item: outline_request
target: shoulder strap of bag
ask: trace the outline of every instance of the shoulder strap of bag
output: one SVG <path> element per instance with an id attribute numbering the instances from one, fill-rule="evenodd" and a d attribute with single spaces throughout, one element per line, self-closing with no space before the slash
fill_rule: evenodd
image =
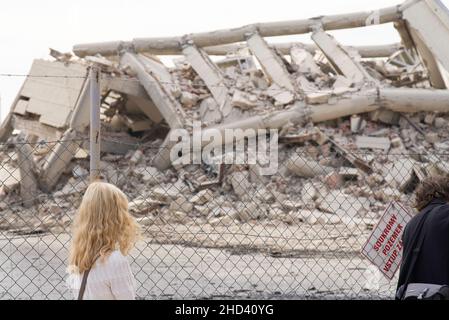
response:
<path id="1" fill-rule="evenodd" d="M 408 251 L 404 257 L 404 263 L 408 263 L 411 258 L 410 263 L 407 274 L 406 273 L 405 281 L 403 285 L 403 289 L 400 299 L 402 300 L 406 293 L 408 284 L 409 284 L 412 273 L 417 261 L 419 251 L 423 243 L 424 239 L 422 235 L 422 230 L 425 222 L 429 214 L 433 211 L 440 206 L 437 206 L 428 211 L 424 213 L 418 225 L 417 230 L 413 239 L 413 242 Z M 413 256 L 412 253 L 416 253 Z M 419 239 L 419 244 L 418 242 Z"/>
<path id="2" fill-rule="evenodd" d="M 86 288 L 87 280 L 89 273 L 91 269 L 87 269 L 84 273 L 83 276 L 81 286 L 79 291 L 78 300 L 83 300 L 84 293 Z"/>
<path id="3" fill-rule="evenodd" d="M 88 269 L 84 271 L 86 272 L 84 272 L 80 288 L 78 296 L 78 300 L 83 300 L 83 298 L 86 287 L 88 276 L 90 272 L 91 268 Z M 93 266 L 98 258 L 99 258 L 100 254 L 98 254 L 95 258 L 93 264 Z"/>

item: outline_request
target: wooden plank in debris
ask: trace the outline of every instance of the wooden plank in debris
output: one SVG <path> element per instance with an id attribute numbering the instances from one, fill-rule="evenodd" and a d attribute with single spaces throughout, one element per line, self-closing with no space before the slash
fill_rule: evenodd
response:
<path id="1" fill-rule="evenodd" d="M 186 44 L 183 48 L 183 53 L 189 63 L 205 83 L 218 105 L 223 115 L 226 116 L 232 111 L 232 108 L 227 87 L 226 86 L 222 72 L 201 49 L 197 48 L 194 44 Z"/>
<path id="2" fill-rule="evenodd" d="M 68 129 L 63 135 L 61 140 L 53 149 L 47 159 L 43 167 L 40 175 L 40 179 L 41 185 L 44 189 L 48 191 L 52 189 L 57 183 L 59 178 L 75 155 L 80 145 L 80 141 L 76 141 L 77 135 L 75 130 Z"/>
<path id="3" fill-rule="evenodd" d="M 275 83 L 282 88 L 286 89 L 294 93 L 295 89 L 289 74 L 282 60 L 268 45 L 265 40 L 261 37 L 259 33 L 255 32 L 247 40 L 247 44 L 251 51 L 256 57 L 262 66 L 268 77 Z"/>
<path id="4" fill-rule="evenodd" d="M 33 157 L 33 149 L 31 145 L 26 143 L 25 137 L 21 137 L 19 140 L 19 143 L 16 148 L 17 152 L 18 160 L 18 164 L 20 172 L 20 194 L 22 198 L 24 207 L 31 207 L 35 202 L 35 198 L 38 192 L 38 185 L 37 180 L 35 174 L 35 163 Z"/>
<path id="5" fill-rule="evenodd" d="M 431 55 L 447 70 L 449 70 L 449 48 L 447 44 L 449 41 L 449 12 L 440 1 L 427 0 L 423 1 L 405 2 L 401 8 L 403 12 L 403 18 L 407 23 L 408 28 L 413 39 L 418 48 L 419 52 L 427 59 L 429 71 L 438 68 L 432 60 Z"/>
<path id="6" fill-rule="evenodd" d="M 374 81 L 358 60 L 359 60 L 360 56 L 354 52 L 356 51 L 351 52 L 339 44 L 335 39 L 335 38 L 325 32 L 321 29 L 317 29 L 312 34 L 312 39 L 326 56 L 329 61 L 339 74 L 343 75 L 349 79 L 352 82 L 356 84 L 361 84 L 367 81 Z"/>
<path id="7" fill-rule="evenodd" d="M 158 109 L 171 128 L 181 128 L 183 125 L 179 113 L 181 113 L 181 107 L 179 103 L 173 96 L 171 90 L 173 81 L 167 82 L 164 76 L 161 76 L 160 69 L 156 70 L 153 63 L 148 62 L 144 65 L 143 59 L 135 54 L 130 53 L 126 53 L 122 56 L 121 63 L 124 65 L 128 65 L 136 73 L 139 80 Z M 159 72 L 159 76 L 152 72 L 153 71 Z"/>

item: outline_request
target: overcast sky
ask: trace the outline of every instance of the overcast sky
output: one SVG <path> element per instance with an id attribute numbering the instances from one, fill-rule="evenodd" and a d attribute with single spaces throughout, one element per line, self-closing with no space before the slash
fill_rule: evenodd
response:
<path id="1" fill-rule="evenodd" d="M 136 37 L 175 36 L 188 33 L 235 27 L 251 23 L 308 18 L 321 15 L 370 10 L 400 4 L 401 0 L 261 0 L 254 1 L 232 0 L 221 1 L 203 0 L 177 0 L 155 1 L 127 0 L 79 0 L 75 1 L 47 0 L 16 0 L 3 2 L 0 6 L 0 73 L 27 74 L 34 58 L 49 58 L 47 48 L 51 47 L 60 51 L 70 51 L 73 45 L 79 43 L 115 40 L 129 40 Z M 399 41 L 399 37 L 391 24 L 331 32 L 341 43 L 351 45 L 385 44 Z M 4 118 L 24 79 L 0 77 L 0 87 L 2 118 Z M 274 41 L 298 40 L 310 42 L 308 35 L 268 39 Z M 449 0 L 444 0 L 445 5 L 449 5 Z"/>

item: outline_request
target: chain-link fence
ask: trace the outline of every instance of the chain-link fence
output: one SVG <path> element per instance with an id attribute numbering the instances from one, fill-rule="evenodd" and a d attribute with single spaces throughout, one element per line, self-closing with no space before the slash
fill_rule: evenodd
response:
<path id="1" fill-rule="evenodd" d="M 278 152 L 276 173 L 265 175 L 261 163 L 244 164 L 205 162 L 172 166 L 166 170 L 159 170 L 152 166 L 153 160 L 161 155 L 160 140 L 137 144 L 105 139 L 101 142 L 104 148 L 100 167 L 102 178 L 120 187 L 129 198 L 129 210 L 142 226 L 144 236 L 131 253 L 131 264 L 137 283 L 137 296 L 144 299 L 199 298 L 364 298 L 392 298 L 397 280 L 387 280 L 359 252 L 390 201 L 397 200 L 411 208 L 414 188 L 425 176 L 446 174 L 446 155 L 383 151 L 345 154 L 328 146 L 283 144 Z M 0 298 L 5 299 L 73 299 L 65 283 L 71 222 L 89 181 L 88 139 L 61 140 L 54 142 L 25 140 L 18 135 L 13 141 L 0 145 Z"/>

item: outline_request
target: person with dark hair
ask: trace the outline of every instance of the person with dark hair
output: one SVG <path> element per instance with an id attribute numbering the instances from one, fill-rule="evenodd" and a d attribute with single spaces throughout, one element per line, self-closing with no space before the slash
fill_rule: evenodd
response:
<path id="1" fill-rule="evenodd" d="M 398 294 L 401 295 L 409 284 L 422 284 L 449 285 L 449 178 L 440 176 L 428 178 L 420 183 L 415 192 L 415 208 L 420 212 L 414 216 L 406 226 L 402 237 L 404 254 L 399 276 L 398 285 Z M 400 299 L 397 295 L 395 299 Z"/>

